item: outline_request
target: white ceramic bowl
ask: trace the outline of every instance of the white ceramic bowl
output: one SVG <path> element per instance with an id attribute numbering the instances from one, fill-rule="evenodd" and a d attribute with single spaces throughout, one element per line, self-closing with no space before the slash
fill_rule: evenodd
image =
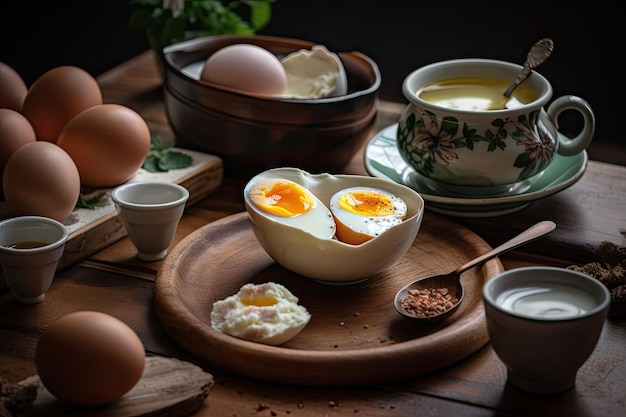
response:
<path id="1" fill-rule="evenodd" d="M 587 360 L 594 350 L 599 339 L 610 304 L 610 292 L 600 281 L 583 273 L 563 268 L 542 266 L 533 266 L 508 270 L 488 280 L 482 288 L 487 326 L 492 346 L 499 357 L 507 367 L 508 380 L 515 386 L 527 392 L 544 395 L 560 394 L 574 386 L 578 370 Z"/>
<path id="2" fill-rule="evenodd" d="M 387 180 L 365 176 L 349 175 L 313 174 L 297 168 L 278 168 L 265 171 L 253 177 L 246 185 L 244 192 L 245 205 L 251 219 L 254 233 L 264 250 L 280 265 L 300 275 L 333 285 L 345 285 L 359 282 L 385 270 L 406 253 L 413 243 L 420 228 L 424 212 L 424 201 L 418 193 L 407 187 Z M 260 179 L 279 178 L 292 181 L 311 191 L 327 208 L 333 194 L 345 188 L 366 186 L 383 189 L 393 193 L 404 200 L 407 205 L 406 219 L 374 238 L 364 243 L 357 245 L 346 244 L 335 239 L 320 238 L 302 229 L 279 222 L 256 208 L 250 199 L 249 193 L 252 186 Z"/>

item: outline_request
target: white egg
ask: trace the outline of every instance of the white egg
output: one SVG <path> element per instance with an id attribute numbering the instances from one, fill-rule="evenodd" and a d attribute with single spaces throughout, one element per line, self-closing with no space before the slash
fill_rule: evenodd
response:
<path id="1" fill-rule="evenodd" d="M 278 57 L 264 48 L 251 44 L 233 44 L 220 49 L 211 55 L 205 62 L 200 79 L 216 83 L 239 90 L 243 93 L 274 96 L 281 96 L 285 91 L 287 84 L 287 77 L 284 69 Z"/>
<path id="2" fill-rule="evenodd" d="M 258 211 L 275 221 L 304 230 L 319 238 L 330 239 L 334 237 L 336 228 L 331 212 L 317 197 L 304 187 L 292 181 L 283 179 L 261 179 L 249 188 L 249 197 L 250 201 Z"/>
<path id="3" fill-rule="evenodd" d="M 336 238 L 344 243 L 355 244 L 361 244 L 383 233 L 393 226 L 403 222 L 407 214 L 407 205 L 401 198 L 387 191 L 376 188 L 352 187 L 336 192 L 330 200 L 330 209 L 336 223 Z"/>

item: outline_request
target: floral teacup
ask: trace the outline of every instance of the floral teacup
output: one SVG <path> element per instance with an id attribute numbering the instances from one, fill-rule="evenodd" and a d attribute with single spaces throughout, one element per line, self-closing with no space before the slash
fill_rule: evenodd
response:
<path id="1" fill-rule="evenodd" d="M 593 111 L 587 102 L 580 97 L 569 95 L 560 96 L 544 109 L 552 97 L 552 86 L 545 77 L 534 71 L 514 92 L 508 105 L 503 94 L 509 84 L 516 78 L 522 67 L 516 64 L 488 59 L 457 59 L 430 64 L 413 71 L 403 81 L 403 93 L 409 103 L 400 117 L 396 137 L 400 155 L 417 172 L 430 181 L 434 187 L 465 195 L 485 195 L 511 191 L 522 192 L 538 179 L 557 153 L 566 156 L 576 155 L 586 149 L 593 137 L 595 122 Z M 496 94 L 501 103 L 494 107 L 474 105 L 468 107 L 447 99 L 436 101 L 431 97 L 427 100 L 421 91 L 424 86 L 444 80 L 462 79 L 469 80 L 491 80 L 489 86 L 495 91 L 503 91 Z M 581 131 L 571 139 L 559 131 L 557 121 L 560 113 L 570 109 L 580 113 L 583 120 Z"/>

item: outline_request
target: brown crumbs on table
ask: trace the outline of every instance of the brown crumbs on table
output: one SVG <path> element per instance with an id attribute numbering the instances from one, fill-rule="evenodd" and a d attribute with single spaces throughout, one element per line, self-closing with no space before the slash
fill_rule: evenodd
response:
<path id="1" fill-rule="evenodd" d="M 255 411 L 258 413 L 258 412 L 267 411 L 269 412 L 269 416 L 274 417 L 274 416 L 278 416 L 278 412 L 276 410 L 272 409 L 270 405 L 267 403 L 259 403 Z"/>
<path id="2" fill-rule="evenodd" d="M 581 266 L 575 265 L 568 266 L 567 269 L 582 272 L 595 278 L 602 282 L 609 290 L 611 294 L 611 306 L 608 315 L 614 317 L 626 315 L 626 247 L 621 247 L 611 242 L 603 241 L 593 252 L 599 259 L 599 261 L 589 263 Z"/>
<path id="3" fill-rule="evenodd" d="M 429 289 L 413 289 L 409 290 L 408 294 L 405 298 L 401 300 L 401 305 L 403 309 L 409 313 L 419 317 L 431 317 L 442 313 L 452 307 L 458 302 L 458 298 L 451 296 L 445 288 L 438 289 L 433 288 Z"/>

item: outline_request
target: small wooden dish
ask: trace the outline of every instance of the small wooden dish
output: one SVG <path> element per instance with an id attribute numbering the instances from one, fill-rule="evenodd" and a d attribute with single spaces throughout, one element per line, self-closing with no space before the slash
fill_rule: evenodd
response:
<path id="1" fill-rule="evenodd" d="M 394 381 L 423 374 L 446 367 L 470 355 L 488 342 L 481 292 L 482 284 L 491 277 L 505 270 L 497 258 L 463 274 L 462 281 L 467 292 L 464 302 L 455 314 L 443 323 L 420 325 L 399 315 L 392 304 L 395 292 L 404 285 L 418 278 L 448 271 L 492 249 L 484 240 L 469 230 L 447 219 L 428 214 L 413 245 L 408 252 L 387 270 L 355 285 L 341 287 L 324 285 L 284 269 L 270 258 L 255 239 L 247 212 L 229 216 L 198 229 L 176 245 L 161 265 L 154 288 L 154 307 L 164 328 L 184 348 L 207 365 L 261 381 L 314 386 L 350 386 Z M 281 283 L 297 296 L 312 315 L 311 321 L 300 334 L 281 346 L 270 346 L 239 339 L 216 331 L 210 325 L 210 316 L 213 303 L 235 293 L 247 282 L 260 283 L 270 281 Z"/>

